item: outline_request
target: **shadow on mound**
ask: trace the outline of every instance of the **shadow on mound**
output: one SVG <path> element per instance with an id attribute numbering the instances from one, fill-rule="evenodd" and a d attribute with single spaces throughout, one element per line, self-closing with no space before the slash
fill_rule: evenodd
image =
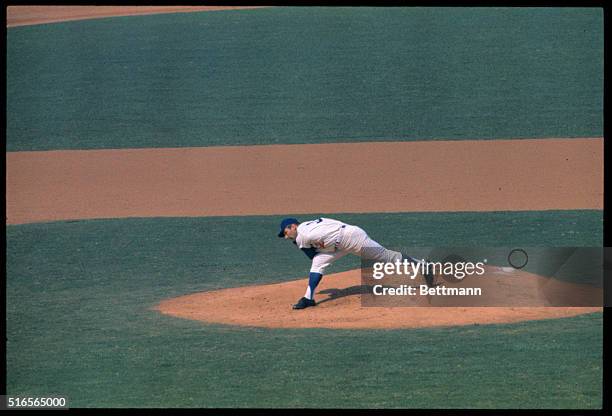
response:
<path id="1" fill-rule="evenodd" d="M 318 292 L 320 294 L 325 294 L 330 296 L 324 299 L 317 302 L 319 304 L 335 300 L 348 296 L 352 296 L 372 293 L 373 285 L 359 285 L 357 286 L 353 286 L 341 289 L 335 288 L 325 289 Z"/>

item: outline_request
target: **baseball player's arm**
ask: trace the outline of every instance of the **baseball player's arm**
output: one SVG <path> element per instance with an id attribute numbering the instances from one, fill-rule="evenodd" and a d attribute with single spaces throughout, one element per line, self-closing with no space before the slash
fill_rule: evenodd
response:
<path id="1" fill-rule="evenodd" d="M 294 242 L 300 249 L 307 248 L 311 247 L 307 240 L 303 234 L 298 234 Z"/>
<path id="2" fill-rule="evenodd" d="M 317 249 L 321 248 L 325 248 L 324 240 L 320 238 L 314 239 L 312 237 L 303 235 L 299 233 L 296 239 L 296 243 L 300 249 L 309 248 L 313 248 Z"/>

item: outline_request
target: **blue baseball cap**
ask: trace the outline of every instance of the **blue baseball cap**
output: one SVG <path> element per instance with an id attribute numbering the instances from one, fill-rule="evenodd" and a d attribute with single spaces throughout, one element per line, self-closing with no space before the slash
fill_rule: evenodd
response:
<path id="1" fill-rule="evenodd" d="M 278 234 L 278 237 L 284 237 L 284 229 L 288 226 L 292 224 L 299 224 L 299 222 L 297 219 L 293 218 L 286 218 L 282 220 L 280 226 L 280 230 Z"/>

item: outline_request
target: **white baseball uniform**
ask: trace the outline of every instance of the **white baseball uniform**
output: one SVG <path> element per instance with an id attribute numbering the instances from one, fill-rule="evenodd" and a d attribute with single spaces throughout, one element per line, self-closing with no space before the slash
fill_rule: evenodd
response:
<path id="1" fill-rule="evenodd" d="M 320 218 L 299 224 L 297 230 L 296 245 L 300 248 L 315 248 L 317 253 L 312 260 L 310 272 L 324 274 L 325 269 L 335 261 L 349 253 L 360 256 L 365 259 L 386 262 L 402 261 L 403 256 L 400 252 L 389 250 L 370 238 L 364 230 L 359 227 L 328 218 Z"/>

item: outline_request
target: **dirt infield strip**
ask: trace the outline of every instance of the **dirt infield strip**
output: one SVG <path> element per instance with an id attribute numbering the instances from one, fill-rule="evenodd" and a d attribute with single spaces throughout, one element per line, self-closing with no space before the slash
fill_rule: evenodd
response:
<path id="1" fill-rule="evenodd" d="M 125 16 L 155 14 L 196 12 L 230 10 L 259 8 L 254 6 L 145 6 L 7 6 L 7 27 L 21 26 L 79 20 L 84 20 L 118 16 Z"/>
<path id="2" fill-rule="evenodd" d="M 45 221 L 129 217 L 173 217 L 307 214 L 314 212 L 339 213 L 453 211 L 510 211 L 572 209 L 601 209 L 603 205 L 603 139 L 543 139 L 525 140 L 403 142 L 248 146 L 195 148 L 22 152 L 7 152 L 7 224 L 16 224 Z M 292 189 L 307 189 L 315 184 L 318 190 L 305 202 L 300 192 L 287 192 Z"/>

